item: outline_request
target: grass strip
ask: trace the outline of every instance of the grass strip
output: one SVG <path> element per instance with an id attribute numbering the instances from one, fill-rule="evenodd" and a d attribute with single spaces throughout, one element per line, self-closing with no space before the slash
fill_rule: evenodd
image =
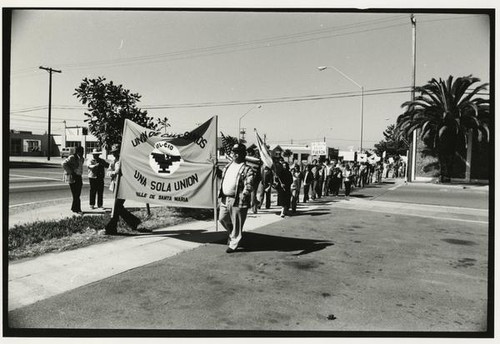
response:
<path id="1" fill-rule="evenodd" d="M 151 207 L 149 215 L 146 209 L 127 209 L 141 219 L 141 225 L 133 232 L 121 219 L 118 224 L 118 236 L 103 235 L 103 229 L 110 219 L 110 213 L 93 215 L 76 216 L 54 221 L 39 221 L 20 225 L 16 225 L 8 230 L 8 259 L 13 260 L 37 256 L 51 252 L 56 252 L 84 247 L 93 244 L 121 238 L 132 235 L 139 235 L 159 229 L 197 220 L 208 220 L 213 219 L 213 209 L 205 209 L 175 208 L 167 207 Z"/>

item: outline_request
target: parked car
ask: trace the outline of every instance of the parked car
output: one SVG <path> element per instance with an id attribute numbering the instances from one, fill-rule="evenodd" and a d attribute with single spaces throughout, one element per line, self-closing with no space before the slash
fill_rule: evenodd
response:
<path id="1" fill-rule="evenodd" d="M 61 149 L 61 158 L 69 157 L 71 155 L 75 153 L 75 147 L 65 147 Z"/>

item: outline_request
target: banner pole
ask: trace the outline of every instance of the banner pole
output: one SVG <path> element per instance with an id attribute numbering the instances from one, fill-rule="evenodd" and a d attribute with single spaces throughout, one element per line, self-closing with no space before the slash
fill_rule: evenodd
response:
<path id="1" fill-rule="evenodd" d="M 117 178 L 115 187 L 114 192 L 114 200 L 113 207 L 111 213 L 111 217 L 115 216 L 114 215 L 116 205 L 118 190 L 120 183 L 123 158 L 123 154 L 122 156 L 123 150 L 123 146 L 121 142 L 120 144 L 120 153 L 118 161 L 119 161 L 119 173 L 117 174 Z M 126 119 L 124 125 L 122 132 L 122 139 L 126 131 L 127 123 L 128 119 Z M 115 162 L 115 167 L 116 165 L 116 160 Z"/>
<path id="2" fill-rule="evenodd" d="M 120 174 L 119 172 L 116 178 L 117 178 L 115 182 L 114 197 L 113 207 L 111 213 L 111 217 L 115 216 L 114 215 L 117 198 L 117 195 L 120 182 L 121 174 L 121 164 L 120 166 Z M 120 158 L 121 160 L 121 155 Z"/>
<path id="3" fill-rule="evenodd" d="M 218 197 L 217 193 L 218 193 L 217 184 L 217 180 L 218 158 L 218 117 L 216 114 L 215 119 L 215 124 L 216 128 L 215 133 L 215 155 L 214 176 L 214 190 L 213 194 L 214 200 L 214 217 L 216 232 L 218 232 L 217 208 L 217 203 Z"/>

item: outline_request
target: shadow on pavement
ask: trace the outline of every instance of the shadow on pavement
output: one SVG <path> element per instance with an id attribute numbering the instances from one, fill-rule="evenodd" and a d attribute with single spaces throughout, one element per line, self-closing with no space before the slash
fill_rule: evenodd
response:
<path id="1" fill-rule="evenodd" d="M 372 195 L 356 194 L 352 194 L 348 197 L 355 198 L 374 198 L 374 196 Z"/>
<path id="2" fill-rule="evenodd" d="M 327 247 L 335 244 L 329 241 L 310 239 L 293 238 L 259 233 L 255 232 L 245 232 L 240 243 L 240 248 L 235 252 L 251 252 L 274 251 L 286 252 L 301 251 L 294 255 L 298 256 L 322 250 Z"/>
<path id="3" fill-rule="evenodd" d="M 297 209 L 297 212 L 292 215 L 291 216 L 291 217 L 304 216 L 318 216 L 327 215 L 331 213 L 330 209 L 327 208 L 323 209 L 305 210 Z"/>
<path id="4" fill-rule="evenodd" d="M 248 252 L 271 251 L 289 252 L 300 251 L 296 256 L 304 255 L 313 252 L 319 251 L 334 244 L 329 241 L 310 239 L 293 238 L 280 236 L 271 235 L 253 232 L 244 232 L 244 234 L 237 252 Z M 151 233 L 146 233 L 137 235 L 129 234 L 117 234 L 127 236 L 135 236 L 139 239 L 143 237 L 158 236 L 199 243 L 210 243 L 223 245 L 227 245 L 227 232 L 223 229 L 216 232 L 209 232 L 205 230 L 156 231 Z"/>
<path id="5" fill-rule="evenodd" d="M 181 240 L 194 242 L 199 243 L 206 243 L 217 242 L 223 240 L 225 244 L 225 242 L 227 235 L 226 231 L 222 228 L 219 228 L 219 231 L 215 232 L 210 232 L 202 229 L 198 230 L 188 230 L 190 229 L 182 230 L 175 230 L 171 231 L 165 230 L 157 230 L 153 232 L 144 232 L 139 234 L 133 233 L 118 233 L 117 236 L 134 236 L 139 239 L 142 237 L 149 237 L 153 236 L 160 237 L 166 237 Z"/>

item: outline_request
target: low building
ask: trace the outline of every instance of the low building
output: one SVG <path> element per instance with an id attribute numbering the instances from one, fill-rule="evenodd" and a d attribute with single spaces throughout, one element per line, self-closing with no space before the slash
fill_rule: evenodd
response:
<path id="1" fill-rule="evenodd" d="M 48 137 L 47 133 L 43 134 L 34 134 L 30 131 L 26 131 L 10 130 L 10 148 L 9 152 L 11 156 L 36 156 L 47 157 L 48 143 Z M 96 137 L 88 133 L 87 128 L 83 127 L 67 127 L 64 131 L 62 135 L 58 134 L 51 135 L 50 152 L 51 157 L 61 155 L 62 148 L 68 148 L 81 146 L 85 148 L 85 154 L 89 153 L 95 148 L 100 148 Z"/>
<path id="2" fill-rule="evenodd" d="M 10 156 L 48 156 L 47 152 L 49 147 L 48 138 L 48 134 L 34 134 L 30 131 L 26 131 L 10 130 L 10 143 L 9 152 Z M 51 134 L 50 152 L 51 150 L 50 156 L 57 156 L 60 154 L 59 147 Z"/>
<path id="3" fill-rule="evenodd" d="M 322 153 L 313 149 L 312 145 L 294 144 L 276 145 L 270 144 L 270 150 L 274 158 L 275 157 L 282 157 L 284 152 L 289 150 L 291 153 L 291 157 L 284 157 L 288 162 L 293 163 L 306 164 L 311 162 L 314 160 L 322 161 L 326 159 L 338 159 L 339 155 L 339 150 L 334 148 L 328 147 L 325 146 L 323 152 L 326 154 L 320 154 Z"/>
<path id="4" fill-rule="evenodd" d="M 285 160 L 288 160 L 288 162 L 293 163 L 305 163 L 309 162 L 309 158 L 311 157 L 311 147 L 308 145 L 292 144 L 289 144 L 285 145 L 278 146 L 281 150 L 282 154 L 287 151 L 291 151 L 291 156 L 289 157 L 285 157 Z"/>
<path id="5" fill-rule="evenodd" d="M 93 135 L 88 133 L 88 128 L 84 127 L 77 126 L 75 127 L 66 127 L 64 133 L 61 138 L 61 147 L 65 147 L 69 148 L 74 147 L 84 147 L 84 153 L 87 154 L 91 152 L 94 148 L 99 149 L 101 148 L 99 144 L 98 139 Z M 107 156 L 106 148 L 102 146 L 103 156 Z"/>

